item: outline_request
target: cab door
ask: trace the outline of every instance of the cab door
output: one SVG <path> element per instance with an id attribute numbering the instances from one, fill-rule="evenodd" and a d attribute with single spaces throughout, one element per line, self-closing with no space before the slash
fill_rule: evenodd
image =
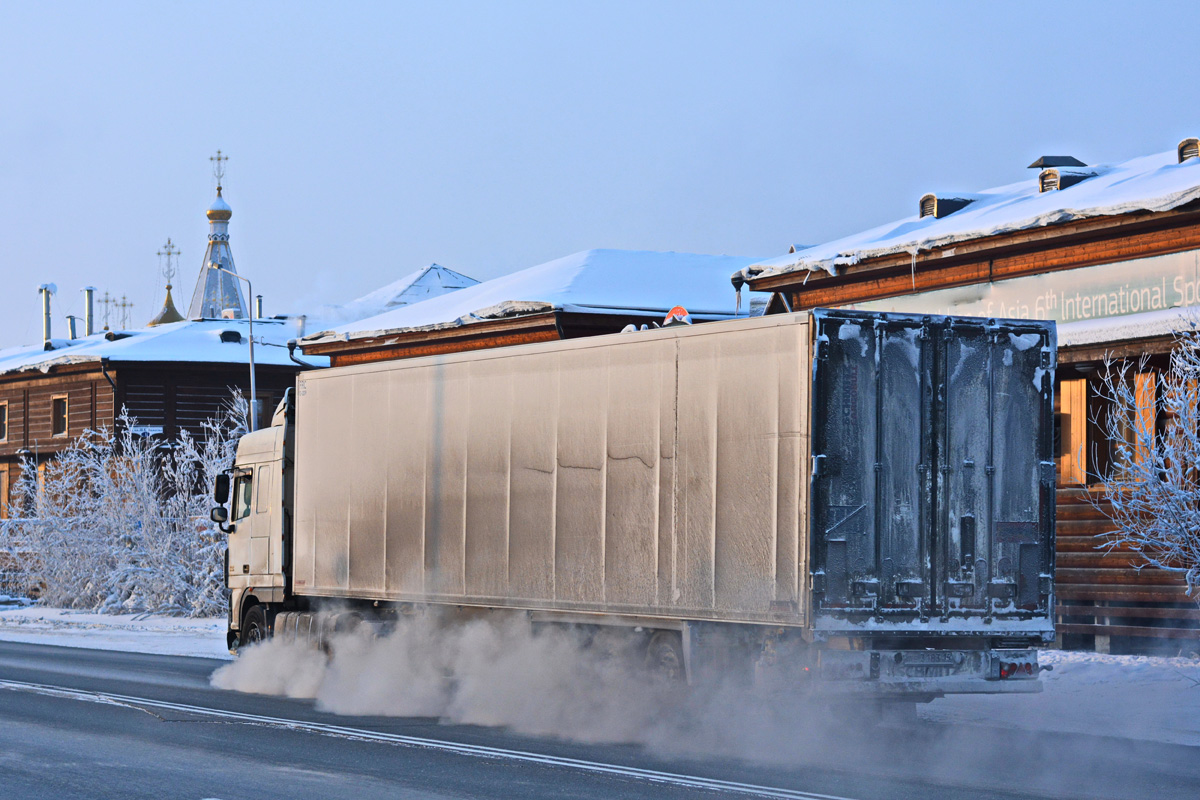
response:
<path id="1" fill-rule="evenodd" d="M 253 490 L 253 509 L 249 511 L 246 520 L 249 524 L 249 570 L 251 575 L 267 575 L 271 573 L 272 511 L 276 481 L 274 465 L 270 463 L 254 465 Z"/>
<path id="2" fill-rule="evenodd" d="M 231 497 L 231 528 L 228 541 L 228 560 L 230 577 L 249 575 L 251 571 L 250 545 L 251 541 L 254 512 L 255 469 L 252 465 L 242 469 L 234 475 Z"/>

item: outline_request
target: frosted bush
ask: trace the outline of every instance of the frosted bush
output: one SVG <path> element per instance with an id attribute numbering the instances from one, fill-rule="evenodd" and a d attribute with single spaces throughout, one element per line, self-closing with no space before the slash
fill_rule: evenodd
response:
<path id="1" fill-rule="evenodd" d="M 1106 548 L 1124 547 L 1135 552 L 1135 563 L 1183 574 L 1192 598 L 1200 598 L 1200 379 L 1200 331 L 1195 327 L 1179 336 L 1168 370 L 1158 375 L 1153 391 L 1139 391 L 1136 376 L 1144 370 L 1145 363 L 1107 361 L 1100 394 L 1108 405 L 1107 412 L 1094 418 L 1111 444 L 1112 467 L 1104 477 L 1103 499 L 1111 505 L 1105 510 L 1117 529 L 1106 537 Z"/>
<path id="2" fill-rule="evenodd" d="M 40 599 L 47 605 L 112 613 L 148 612 L 195 616 L 219 615 L 225 611 L 223 566 L 224 536 L 208 518 L 214 476 L 232 464 L 238 438 L 246 431 L 247 402 L 237 393 L 221 416 L 206 423 L 199 439 L 182 430 L 175 441 L 137 434 L 136 420 L 123 411 L 114 429 L 91 430 L 39 470 L 33 460 L 26 461 L 14 492 L 12 521 L 0 532 L 0 546 L 11 561 L 23 565 L 30 585 L 40 587 Z"/>

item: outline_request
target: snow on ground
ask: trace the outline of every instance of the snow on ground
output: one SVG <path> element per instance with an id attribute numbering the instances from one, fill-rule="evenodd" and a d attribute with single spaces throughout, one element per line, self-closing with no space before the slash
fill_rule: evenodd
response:
<path id="1" fill-rule="evenodd" d="M 222 618 L 193 619 L 161 616 L 99 614 L 34 606 L 0 605 L 0 641 L 8 641 L 144 653 L 230 659 L 225 642 L 226 621 Z"/>
<path id="2" fill-rule="evenodd" d="M 1036 695 L 967 695 L 942 698 L 918 709 L 922 719 L 985 724 L 1030 730 L 1070 732 L 1200 746 L 1200 659 L 1118 655 L 1114 656 L 1086 652 L 1050 650 L 1039 653 L 1040 664 L 1053 666 L 1053 672 L 1042 672 L 1044 691 Z"/>

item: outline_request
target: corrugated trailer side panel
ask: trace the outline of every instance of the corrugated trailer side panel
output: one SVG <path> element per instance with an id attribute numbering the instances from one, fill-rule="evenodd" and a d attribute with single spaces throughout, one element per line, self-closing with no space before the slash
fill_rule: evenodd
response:
<path id="1" fill-rule="evenodd" d="M 301 376 L 297 412 L 295 587 L 299 594 L 803 624 L 807 485 L 810 327 L 805 316 L 787 316 L 341 368 Z"/>

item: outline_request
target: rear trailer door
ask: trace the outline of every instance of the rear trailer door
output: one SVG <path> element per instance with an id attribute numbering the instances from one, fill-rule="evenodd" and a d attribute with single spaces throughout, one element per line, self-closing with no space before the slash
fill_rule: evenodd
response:
<path id="1" fill-rule="evenodd" d="M 1056 359 L 1053 323 L 821 310 L 814 313 L 816 332 L 813 366 L 813 470 L 811 532 L 814 626 L 819 631 L 935 632 L 1016 635 L 1051 632 L 1054 504 L 1053 427 L 1053 367 Z"/>

